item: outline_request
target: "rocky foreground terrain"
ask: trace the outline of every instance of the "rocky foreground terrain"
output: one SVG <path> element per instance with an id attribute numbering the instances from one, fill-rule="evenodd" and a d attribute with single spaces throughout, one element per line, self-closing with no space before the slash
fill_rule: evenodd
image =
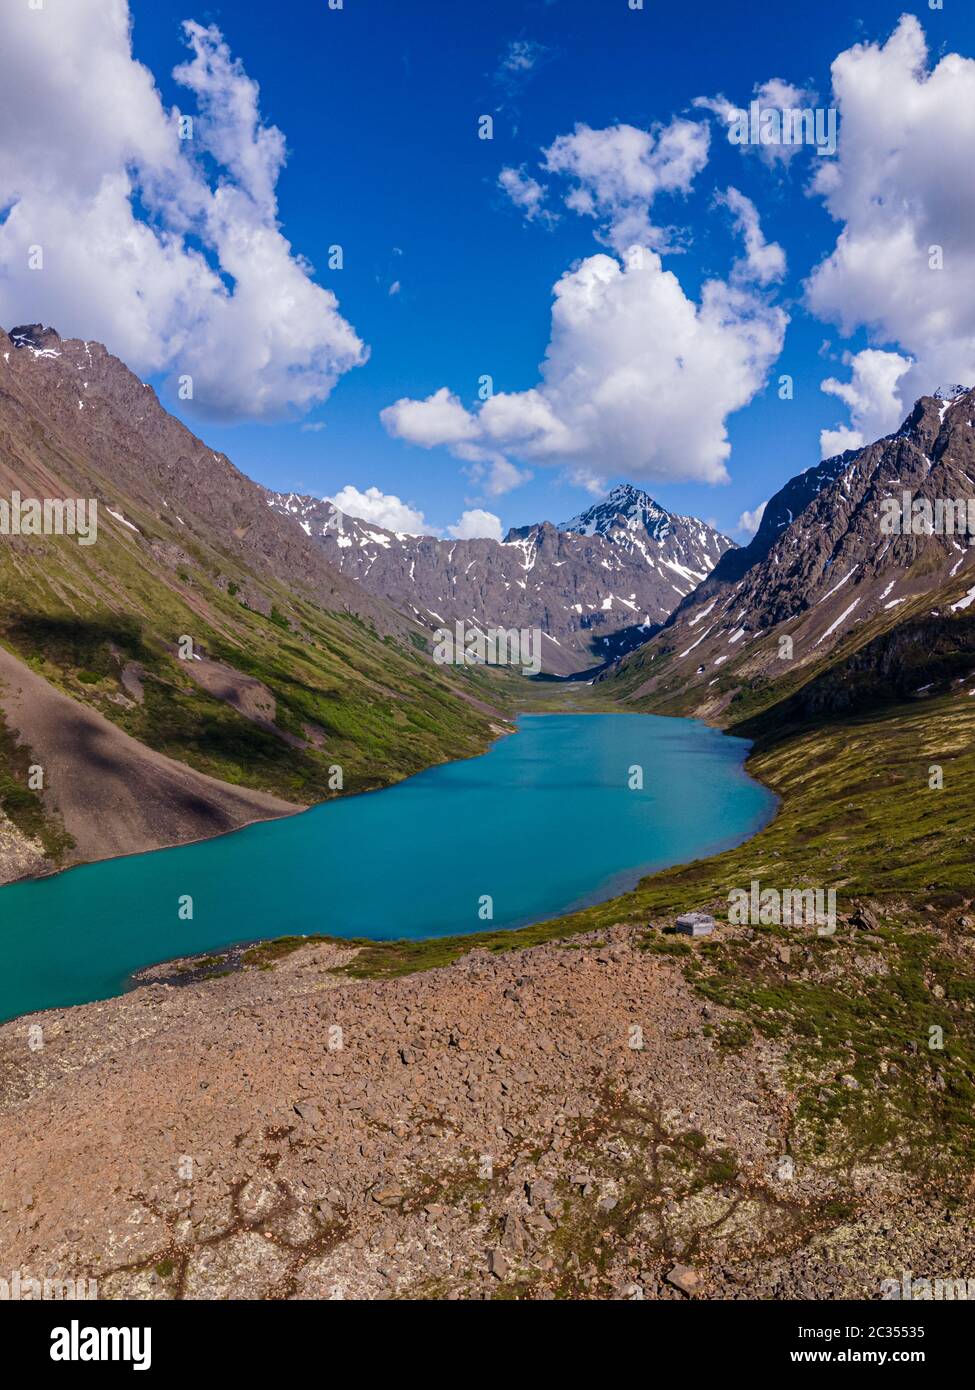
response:
<path id="1" fill-rule="evenodd" d="M 936 1190 L 879 1168 L 791 1161 L 794 1098 L 777 1040 L 727 1047 L 733 1016 L 693 991 L 660 931 L 620 926 L 497 956 L 479 949 L 444 968 L 392 979 L 355 979 L 357 947 L 311 941 L 287 953 L 273 945 L 147 971 L 142 985 L 120 999 L 18 1019 L 0 1028 L 0 1138 L 5 1174 L 0 1203 L 0 1268 L 36 1278 L 95 1278 L 101 1298 L 481 1299 L 486 1298 L 878 1298 L 882 1279 L 975 1268 L 975 1226 Z"/>

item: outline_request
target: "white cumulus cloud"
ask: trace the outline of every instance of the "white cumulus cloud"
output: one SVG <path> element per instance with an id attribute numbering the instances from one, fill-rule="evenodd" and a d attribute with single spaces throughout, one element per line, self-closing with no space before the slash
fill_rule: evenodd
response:
<path id="1" fill-rule="evenodd" d="M 443 534 L 442 530 L 429 524 L 423 512 L 394 494 L 385 494 L 375 485 L 362 490 L 352 484 L 347 484 L 329 500 L 345 514 L 401 534 L 439 537 Z M 456 522 L 446 528 L 446 534 L 453 539 L 487 538 L 500 541 L 503 534 L 501 519 L 494 514 L 482 509 L 473 508 L 464 511 Z"/>
<path id="2" fill-rule="evenodd" d="M 815 269 L 806 286 L 806 302 L 817 315 L 838 325 L 846 335 L 865 328 L 875 356 L 855 355 L 852 380 L 842 388 L 834 379 L 823 386 L 852 407 L 851 425 L 840 427 L 843 437 L 871 438 L 894 429 L 913 400 L 944 381 L 975 382 L 975 176 L 964 153 L 975 148 L 975 62 L 949 51 L 932 68 L 922 27 L 915 16 L 904 15 L 885 44 L 861 43 L 839 54 L 832 66 L 834 98 L 842 116 L 838 158 L 819 161 L 813 186 L 840 227 L 834 249 Z M 831 432 L 828 447 L 834 448 L 837 432 Z"/>
<path id="3" fill-rule="evenodd" d="M 498 182 L 513 204 L 523 212 L 527 220 L 531 221 L 543 215 L 551 221 L 554 216 L 542 208 L 547 193 L 538 180 L 526 173 L 523 164 L 520 168 L 506 167 L 502 169 Z"/>
<path id="4" fill-rule="evenodd" d="M 471 480 L 482 484 L 483 490 L 488 496 L 499 497 L 524 484 L 533 476 L 530 470 L 518 468 L 502 454 L 472 446 L 461 446 L 454 451 L 457 455 L 470 461 L 470 466 L 466 471 Z"/>
<path id="5" fill-rule="evenodd" d="M 767 498 L 753 510 L 745 510 L 740 514 L 737 525 L 739 531 L 749 538 L 755 534 L 759 527 L 767 505 Z"/>
<path id="6" fill-rule="evenodd" d="M 426 535 L 435 534 L 435 530 L 427 525 L 423 513 L 392 494 L 385 494 L 377 487 L 369 487 L 363 491 L 350 483 L 329 499 L 346 515 L 371 522 L 388 530 L 414 535 Z"/>
<path id="7" fill-rule="evenodd" d="M 589 495 L 600 499 L 604 497 L 608 489 L 607 480 L 584 464 L 566 470 L 566 480 L 572 485 L 584 489 Z"/>
<path id="8" fill-rule="evenodd" d="M 191 55 L 173 74 L 187 94 L 194 138 L 181 140 L 177 112 L 165 109 L 150 71 L 132 57 L 128 0 L 73 0 L 36 10 L 13 4 L 0 8 L 0 81 L 5 97 L 4 137 L 0 145 L 0 206 L 8 213 L 0 228 L 0 317 L 9 324 L 42 319 L 68 335 L 101 340 L 142 374 L 161 372 L 193 376 L 193 408 L 221 418 L 272 418 L 324 402 L 340 375 L 365 360 L 367 350 L 339 310 L 335 295 L 313 281 L 311 268 L 292 248 L 279 227 L 275 190 L 285 156 L 284 136 L 260 117 L 257 86 L 232 56 L 217 28 L 186 22 L 183 32 Z M 43 251 L 43 270 L 30 269 L 31 248 Z"/>
<path id="9" fill-rule="evenodd" d="M 736 264 L 735 271 L 742 279 L 751 279 L 763 286 L 782 279 L 786 269 L 786 259 L 784 250 L 777 242 L 767 242 L 761 228 L 758 211 L 753 201 L 734 187 L 730 187 L 722 194 L 717 195 L 717 201 L 728 208 L 734 221 L 735 228 L 742 237 L 745 245 L 745 259 Z"/>
<path id="10" fill-rule="evenodd" d="M 543 153 L 545 171 L 572 180 L 572 186 L 563 199 L 567 208 L 596 220 L 607 243 L 620 253 L 635 244 L 666 251 L 673 240 L 667 230 L 653 225 L 649 216 L 655 199 L 662 193 L 687 193 L 708 160 L 710 133 L 707 122 L 678 118 L 648 131 L 624 123 L 596 130 L 581 122 L 571 134 L 559 136 Z"/>
<path id="11" fill-rule="evenodd" d="M 391 435 L 428 448 L 441 444 L 455 444 L 477 437 L 476 425 L 458 397 L 444 387 L 422 400 L 403 398 L 381 411 L 381 419 Z"/>
<path id="12" fill-rule="evenodd" d="M 746 288 L 715 279 L 703 285 L 699 302 L 689 298 L 655 252 L 643 251 L 623 263 L 605 253 L 591 256 L 563 275 L 555 286 L 551 336 L 538 385 L 525 391 L 495 394 L 478 411 L 468 411 L 445 386 L 424 401 L 401 400 L 381 413 L 390 434 L 429 447 L 443 443 L 467 459 L 493 451 L 530 461 L 657 481 L 724 481 L 729 450 L 726 418 L 754 398 L 781 350 L 788 316 Z"/>
<path id="13" fill-rule="evenodd" d="M 448 527 L 448 534 L 455 539 L 465 539 L 486 538 L 499 541 L 503 538 L 501 519 L 494 514 L 484 510 L 475 508 L 463 512 L 456 523 Z"/>
<path id="14" fill-rule="evenodd" d="M 757 102 L 761 111 L 775 111 L 781 113 L 812 109 L 817 101 L 815 92 L 797 86 L 781 78 L 775 77 L 756 84 L 749 102 L 743 107 L 737 106 L 722 94 L 712 97 L 696 97 L 691 105 L 709 111 L 726 125 L 730 138 L 731 129 L 743 116 L 748 117 L 752 101 Z M 737 147 L 744 153 L 757 153 L 765 163 L 771 166 L 778 164 L 787 165 L 803 148 L 803 144 L 778 141 L 764 144 L 741 143 Z"/>
<path id="15" fill-rule="evenodd" d="M 906 412 L 898 384 L 912 366 L 912 360 L 895 352 L 867 349 L 848 357 L 847 364 L 851 369 L 851 379 L 845 382 L 831 377 L 821 382 L 821 390 L 842 400 L 850 409 L 851 425 L 821 432 L 821 450 L 824 458 L 861 446 L 887 434 L 901 422 Z"/>
<path id="16" fill-rule="evenodd" d="M 849 427 L 839 426 L 834 429 L 823 428 L 820 433 L 820 450 L 821 458 L 825 459 L 835 457 L 848 451 L 861 448 L 864 442 L 861 432 Z"/>

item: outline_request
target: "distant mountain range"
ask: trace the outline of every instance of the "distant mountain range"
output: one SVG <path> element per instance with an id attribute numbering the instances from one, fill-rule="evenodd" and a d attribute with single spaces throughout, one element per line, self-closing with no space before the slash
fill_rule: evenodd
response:
<path id="1" fill-rule="evenodd" d="M 330 501 L 296 494 L 268 494 L 269 508 L 291 518 L 320 545 L 331 565 L 366 590 L 432 629 L 459 621 L 481 628 L 540 628 L 543 635 L 543 670 L 559 675 L 573 674 L 601 665 L 643 642 L 659 628 L 680 601 L 704 579 L 734 543 L 702 521 L 665 512 L 645 491 L 624 483 L 578 516 L 557 526 L 546 521 L 510 530 L 504 540 L 446 540 L 391 531 L 339 512 Z"/>
<path id="2" fill-rule="evenodd" d="M 917 670 L 920 657 L 940 644 L 940 619 L 975 615 L 975 537 L 888 524 L 892 505 L 926 501 L 933 515 L 936 501 L 975 498 L 975 391 L 954 385 L 919 400 L 896 434 L 825 461 L 788 482 L 770 501 L 750 545 L 725 554 L 703 584 L 683 600 L 654 639 L 625 659 L 611 677 L 627 686 L 633 698 L 649 698 L 664 708 L 669 700 L 709 718 L 724 720 L 732 702 L 742 713 L 820 674 L 826 667 L 911 622 L 916 652 L 908 667 Z M 890 694 L 914 694 L 888 669 Z M 967 658 L 956 650 L 949 667 L 966 667 Z M 886 647 L 882 640 L 874 652 L 879 662 Z"/>

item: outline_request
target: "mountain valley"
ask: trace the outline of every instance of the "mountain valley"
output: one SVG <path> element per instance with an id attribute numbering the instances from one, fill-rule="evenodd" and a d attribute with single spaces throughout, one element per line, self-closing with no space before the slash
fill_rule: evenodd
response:
<path id="1" fill-rule="evenodd" d="M 280 935 L 140 969 L 125 995 L 0 1025 L 0 1138 L 16 1175 L 0 1215 L 0 1247 L 18 1269 L 73 1269 L 111 1298 L 875 1298 L 882 1277 L 943 1267 L 975 1246 L 968 1210 L 975 1103 L 975 906 L 969 854 L 975 822 L 975 620 L 968 536 L 882 533 L 883 501 L 892 495 L 969 497 L 975 490 L 975 392 L 921 398 L 898 433 L 792 478 L 769 503 L 754 539 L 741 550 L 624 484 L 571 522 L 518 528 L 503 541 L 448 541 L 389 532 L 309 498 L 268 494 L 195 439 L 104 349 L 33 327 L 15 331 L 0 368 L 0 439 L 7 490 L 97 498 L 103 527 L 93 548 L 61 536 L 3 540 L 1 839 L 7 878 L 216 833 L 480 752 L 523 710 L 691 714 L 754 741 L 747 768 L 781 799 L 774 819 L 742 845 L 645 876 L 632 890 L 545 923 L 402 941 Z M 550 638 L 549 674 L 586 679 L 530 682 L 494 667 L 437 668 L 429 656 L 437 624 L 540 625 Z M 836 933 L 731 922 L 729 894 L 754 882 L 836 889 Z M 716 929 L 700 941 L 680 936 L 675 919 L 690 909 L 712 913 Z M 193 1158 L 193 1185 L 172 1178 L 177 1155 Z M 27 774 L 40 763 L 46 785 L 32 793 Z M 663 790 L 680 807 L 680 777 Z M 950 1045 L 929 1049 L 932 1026 Z"/>

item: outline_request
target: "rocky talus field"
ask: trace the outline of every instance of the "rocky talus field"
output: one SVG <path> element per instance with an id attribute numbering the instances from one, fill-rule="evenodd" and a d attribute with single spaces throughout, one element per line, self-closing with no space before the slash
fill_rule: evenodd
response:
<path id="1" fill-rule="evenodd" d="M 325 941 L 286 941 L 156 968 L 123 998 L 19 1019 L 0 1028 L 0 1140 L 7 1174 L 0 1203 L 0 1264 L 34 1278 L 95 1278 L 101 1298 L 454 1299 L 509 1298 L 877 1298 L 883 1278 L 973 1265 L 975 1225 L 947 1182 L 921 1180 L 887 1159 L 816 1155 L 816 1128 L 802 1112 L 814 1074 L 796 1085 L 788 1040 L 743 1031 L 739 1012 L 712 1000 L 701 986 L 724 951 L 741 951 L 751 980 L 759 968 L 825 988 L 836 967 L 811 941 L 787 947 L 774 935 L 724 925 L 709 942 L 681 942 L 661 926 L 618 925 L 499 954 L 479 947 L 440 968 L 386 978 L 356 978 L 371 949 Z M 884 968 L 862 924 L 843 923 L 837 935 L 846 965 L 866 981 Z M 859 1104 L 865 1095 L 843 1059 L 823 1059 L 821 1081 Z"/>

